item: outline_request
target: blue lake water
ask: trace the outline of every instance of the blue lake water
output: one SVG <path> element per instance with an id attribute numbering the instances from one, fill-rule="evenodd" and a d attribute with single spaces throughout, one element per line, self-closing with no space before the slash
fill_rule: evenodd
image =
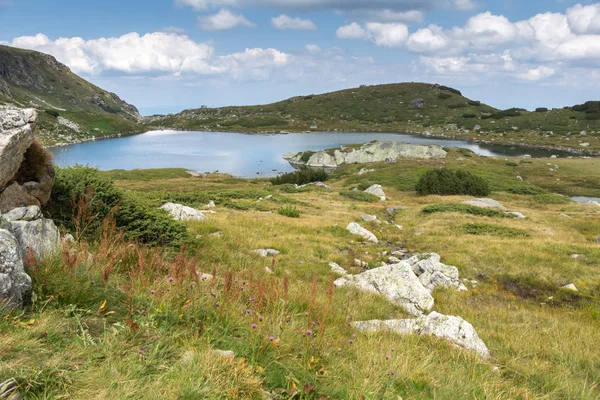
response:
<path id="1" fill-rule="evenodd" d="M 294 170 L 281 156 L 288 152 L 297 152 L 305 150 L 319 150 L 351 144 L 364 143 L 372 140 L 393 141 L 427 145 L 436 144 L 444 146 L 467 148 L 482 156 L 518 156 L 529 154 L 535 157 L 548 157 L 553 154 L 561 154 L 553 151 L 528 149 L 510 146 L 478 144 L 465 141 L 422 137 L 405 134 L 385 133 L 297 133 L 273 135 L 263 135 L 223 132 L 197 132 L 153 131 L 143 134 L 111 139 L 93 141 L 61 147 L 51 148 L 56 163 L 60 166 L 79 164 L 92 166 L 104 170 L 122 169 L 183 168 L 203 172 L 213 172 L 217 171 L 241 177 L 273 176 L 280 172 L 288 172 Z"/>

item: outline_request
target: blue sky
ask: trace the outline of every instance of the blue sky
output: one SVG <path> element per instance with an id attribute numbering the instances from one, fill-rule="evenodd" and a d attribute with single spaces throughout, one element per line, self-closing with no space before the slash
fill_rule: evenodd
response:
<path id="1" fill-rule="evenodd" d="M 466 95 L 498 107 L 559 107 L 597 98 L 600 81 L 600 2 L 583 0 L 154 0 L 53 1 L 49 0 L 0 0 L 0 43 L 51 53 L 78 74 L 138 106 L 143 114 L 174 112 L 203 105 L 216 106 L 266 103 L 301 94 L 320 93 L 359 85 L 408 81 L 436 82 L 458 88 Z"/>

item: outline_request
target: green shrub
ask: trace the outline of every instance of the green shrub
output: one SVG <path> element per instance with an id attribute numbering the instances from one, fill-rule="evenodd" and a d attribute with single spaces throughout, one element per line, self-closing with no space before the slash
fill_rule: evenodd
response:
<path id="1" fill-rule="evenodd" d="M 303 162 L 307 163 L 309 160 L 315 153 L 314 151 L 306 151 L 302 153 L 300 160 Z"/>
<path id="2" fill-rule="evenodd" d="M 128 239 L 147 244 L 172 245 L 179 245 L 186 237 L 186 227 L 174 220 L 146 196 L 136 196 L 125 192 L 113 185 L 112 181 L 100 175 L 96 169 L 82 166 L 57 168 L 56 180 L 47 209 L 54 220 L 67 229 L 76 233 L 81 236 L 90 237 L 97 235 L 104 219 L 108 217 L 113 217 L 118 228 L 123 230 L 125 235 Z"/>
<path id="3" fill-rule="evenodd" d="M 358 190 L 363 192 L 374 184 L 371 183 L 369 182 L 361 182 L 357 187 Z"/>
<path id="4" fill-rule="evenodd" d="M 372 203 L 380 201 L 380 198 L 372 194 L 361 191 L 355 190 L 357 191 L 348 191 L 340 192 L 341 195 L 345 197 L 349 198 L 353 200 Z"/>
<path id="5" fill-rule="evenodd" d="M 300 217 L 300 213 L 298 209 L 294 206 L 285 206 L 287 207 L 282 207 L 278 209 L 278 214 L 288 217 L 293 218 L 298 218 Z"/>
<path id="6" fill-rule="evenodd" d="M 474 106 L 480 106 L 482 102 L 478 101 L 469 100 L 468 103 L 469 105 Z"/>
<path id="7" fill-rule="evenodd" d="M 416 189 L 417 193 L 422 196 L 427 195 L 460 195 L 487 196 L 490 192 L 489 186 L 486 180 L 467 171 L 459 170 L 453 170 L 444 168 L 427 171 L 417 182 Z"/>
<path id="8" fill-rule="evenodd" d="M 536 195 L 544 193 L 544 190 L 535 186 L 529 185 L 525 186 L 516 186 L 506 189 L 506 192 L 514 194 L 525 195 Z"/>
<path id="9" fill-rule="evenodd" d="M 600 113 L 596 113 L 592 114 L 586 114 L 585 119 L 588 120 L 600 120 Z"/>
<path id="10" fill-rule="evenodd" d="M 447 86 L 441 85 L 437 87 L 443 91 L 447 91 L 458 95 L 461 96 L 462 96 L 462 93 L 458 90 Z"/>
<path id="11" fill-rule="evenodd" d="M 513 167 L 516 167 L 520 164 L 510 161 L 509 161 L 505 163 L 505 165 Z"/>
<path id="12" fill-rule="evenodd" d="M 322 182 L 327 180 L 329 176 L 326 171 L 319 169 L 307 169 L 302 169 L 295 172 L 287 173 L 274 178 L 270 180 L 273 185 L 277 185 L 292 184 L 302 185 L 314 182 Z"/>
<path id="13" fill-rule="evenodd" d="M 486 235 L 509 238 L 526 238 L 531 236 L 527 231 L 520 229 L 505 227 L 500 225 L 477 223 L 472 223 L 464 225 L 460 229 L 462 233 L 473 235 Z"/>
<path id="14" fill-rule="evenodd" d="M 438 96 L 438 98 L 443 100 L 448 99 L 452 97 L 452 95 L 448 93 L 439 93 Z"/>
<path id="15" fill-rule="evenodd" d="M 453 109 L 466 108 L 467 106 L 467 104 L 463 103 L 459 103 L 457 104 L 452 104 L 448 106 L 449 109 Z"/>
<path id="16" fill-rule="evenodd" d="M 467 114 L 463 114 L 462 117 L 468 119 L 472 119 L 477 117 L 477 115 L 472 113 L 465 113 Z"/>
<path id="17" fill-rule="evenodd" d="M 542 107 L 538 108 L 536 108 L 535 112 L 542 113 L 550 111 L 547 109 L 549 108 Z"/>
<path id="18" fill-rule="evenodd" d="M 422 209 L 422 213 L 427 214 L 441 213 L 448 212 L 455 212 L 473 215 L 489 217 L 501 217 L 514 218 L 514 215 L 510 214 L 497 210 L 489 208 L 484 208 L 465 204 L 449 203 L 444 204 L 434 204 L 426 206 Z"/>
<path id="19" fill-rule="evenodd" d="M 45 113 L 55 118 L 59 117 L 60 113 L 55 110 L 45 110 Z"/>
<path id="20" fill-rule="evenodd" d="M 544 193 L 540 194 L 537 194 L 533 196 L 534 201 L 539 204 L 543 204 L 547 205 L 552 204 L 568 204 L 572 202 L 570 198 L 563 196 L 555 194 L 549 193 Z"/>

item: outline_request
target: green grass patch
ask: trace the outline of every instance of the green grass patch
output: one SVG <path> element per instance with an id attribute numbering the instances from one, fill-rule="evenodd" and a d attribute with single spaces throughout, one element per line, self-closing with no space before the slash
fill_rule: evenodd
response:
<path id="1" fill-rule="evenodd" d="M 300 216 L 300 211 L 294 206 L 286 206 L 278 209 L 278 214 L 284 216 L 292 218 L 299 218 Z"/>
<path id="2" fill-rule="evenodd" d="M 460 227 L 460 231 L 465 234 L 483 236 L 487 235 L 492 236 L 507 238 L 528 238 L 532 236 L 526 231 L 521 229 L 507 227 L 499 225 L 480 223 L 469 223 L 471 224 L 466 224 Z"/>
<path id="3" fill-rule="evenodd" d="M 503 217 L 514 218 L 514 216 L 501 211 L 489 208 L 483 208 L 465 204 L 451 203 L 446 203 L 444 204 L 434 204 L 426 206 L 422 209 L 422 213 L 426 214 L 430 214 L 450 212 L 456 212 L 466 214 L 489 217 Z"/>
<path id="4" fill-rule="evenodd" d="M 344 191 L 340 192 L 340 195 L 353 200 L 364 202 L 374 203 L 380 201 L 380 198 L 376 196 L 369 193 L 364 192 L 364 191 L 353 190 L 351 191 Z"/>

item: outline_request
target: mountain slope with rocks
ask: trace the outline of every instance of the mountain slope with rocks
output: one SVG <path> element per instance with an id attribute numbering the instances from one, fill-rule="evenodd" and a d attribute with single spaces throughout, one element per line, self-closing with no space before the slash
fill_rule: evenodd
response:
<path id="1" fill-rule="evenodd" d="M 131 133 L 141 131 L 138 122 L 140 115 L 136 107 L 123 101 L 116 94 L 108 92 L 90 83 L 76 75 L 66 66 L 58 61 L 52 56 L 38 52 L 0 45 L 0 104 L 22 107 L 32 107 L 38 110 L 38 136 L 43 143 L 50 145 L 75 142 L 110 135 Z"/>

